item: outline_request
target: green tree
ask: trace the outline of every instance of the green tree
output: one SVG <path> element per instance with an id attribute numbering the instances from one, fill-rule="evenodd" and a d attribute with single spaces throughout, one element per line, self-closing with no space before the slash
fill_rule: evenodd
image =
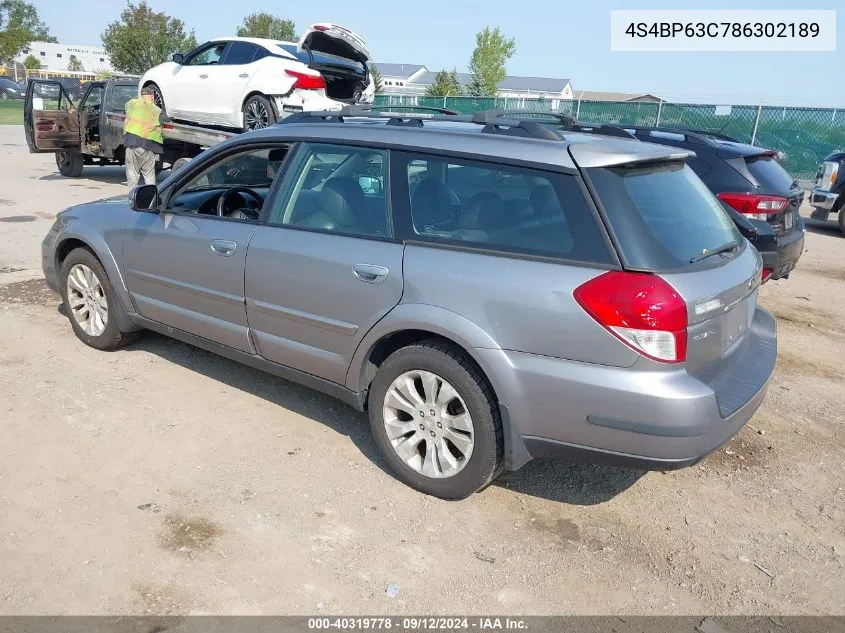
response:
<path id="1" fill-rule="evenodd" d="M 492 29 L 487 25 L 483 30 L 476 35 L 476 45 L 469 64 L 469 68 L 472 78 L 467 88 L 469 93 L 474 96 L 484 96 L 495 97 L 497 93 L 497 86 L 506 76 L 506 63 L 513 55 L 516 49 L 515 40 L 506 38 L 498 27 Z"/>
<path id="2" fill-rule="evenodd" d="M 36 70 L 40 68 L 41 64 L 40 60 L 36 57 L 30 53 L 24 60 L 23 64 L 25 69 L 30 70 Z"/>
<path id="3" fill-rule="evenodd" d="M 154 12 L 148 5 L 146 0 L 142 0 L 138 5 L 129 2 L 121 14 L 120 19 L 108 24 L 101 36 L 104 48 L 109 55 L 113 66 L 116 70 L 129 74 L 141 75 L 152 67 L 164 62 L 175 52 L 185 52 L 197 46 L 193 30 L 186 34 L 183 22 L 162 12 Z"/>
<path id="4" fill-rule="evenodd" d="M 0 61 L 10 61 L 33 41 L 57 42 L 55 38 L 51 36 L 47 27 L 39 18 L 36 8 L 32 5 L 22 0 L 0 0 Z"/>
<path id="5" fill-rule="evenodd" d="M 247 15 L 243 20 L 242 25 L 238 27 L 236 35 L 240 37 L 251 37 L 280 40 L 291 41 L 296 39 L 295 25 L 293 21 L 280 18 L 272 14 L 264 12 L 258 12 Z"/>
<path id="6" fill-rule="evenodd" d="M 83 65 L 78 58 L 74 55 L 70 55 L 68 59 L 68 63 L 67 67 L 68 71 L 83 71 L 85 70 Z"/>
<path id="7" fill-rule="evenodd" d="M 383 82 L 382 77 L 378 69 L 375 65 L 371 65 L 369 69 L 375 88 L 375 94 L 377 95 L 383 93 Z"/>
<path id="8" fill-rule="evenodd" d="M 463 88 L 459 80 L 456 70 L 449 71 L 441 70 L 435 77 L 434 81 L 427 89 L 425 95 L 429 97 L 442 97 L 459 96 L 463 93 Z"/>

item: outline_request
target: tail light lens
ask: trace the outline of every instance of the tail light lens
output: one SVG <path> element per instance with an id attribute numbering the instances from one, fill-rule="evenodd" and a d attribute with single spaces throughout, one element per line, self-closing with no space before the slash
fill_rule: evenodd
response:
<path id="1" fill-rule="evenodd" d="M 294 77 L 296 80 L 292 88 L 296 88 L 300 89 L 309 90 L 326 89 L 325 79 L 319 74 L 308 74 L 286 69 L 285 72 L 290 76 Z"/>
<path id="2" fill-rule="evenodd" d="M 772 276 L 774 272 L 774 269 L 770 268 L 763 268 L 761 278 L 761 283 L 764 283 L 768 281 Z"/>
<path id="3" fill-rule="evenodd" d="M 679 363 L 686 360 L 688 319 L 686 304 L 673 287 L 661 278 L 651 274 L 611 271 L 594 278 L 576 288 L 573 294 L 576 301 L 590 316 L 617 338 L 638 352 L 654 360 L 669 363 Z"/>
<path id="4" fill-rule="evenodd" d="M 719 193 L 718 198 L 726 203 L 740 213 L 759 220 L 767 220 L 768 216 L 777 213 L 786 209 L 789 203 L 788 199 L 783 197 L 741 193 Z"/>

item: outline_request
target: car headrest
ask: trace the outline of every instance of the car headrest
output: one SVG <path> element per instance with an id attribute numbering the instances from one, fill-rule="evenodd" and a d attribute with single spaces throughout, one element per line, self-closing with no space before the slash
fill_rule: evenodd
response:
<path id="1" fill-rule="evenodd" d="M 503 199 L 497 194 L 490 192 L 479 192 L 470 199 L 460 216 L 460 228 L 488 230 L 498 228 L 504 224 L 505 216 L 505 208 Z"/>
<path id="2" fill-rule="evenodd" d="M 412 198 L 412 210 L 414 217 L 415 225 L 420 226 L 439 223 L 451 219 L 451 212 L 450 208 L 451 198 L 447 186 L 440 180 L 433 178 L 427 178 L 418 183 Z"/>
<path id="3" fill-rule="evenodd" d="M 540 216 L 547 215 L 561 211 L 561 207 L 554 189 L 549 185 L 539 185 L 532 190 L 529 197 L 536 216 Z"/>
<path id="4" fill-rule="evenodd" d="M 339 227 L 357 227 L 362 221 L 367 219 L 363 204 L 365 200 L 363 192 L 355 179 L 350 177 L 337 177 L 325 182 L 320 193 L 319 202 L 319 207 L 336 222 Z"/>

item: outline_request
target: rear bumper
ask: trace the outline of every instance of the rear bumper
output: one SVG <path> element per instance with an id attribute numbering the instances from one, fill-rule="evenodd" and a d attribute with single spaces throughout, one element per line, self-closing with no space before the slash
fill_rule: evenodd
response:
<path id="1" fill-rule="evenodd" d="M 322 91 L 294 89 L 290 94 L 282 96 L 273 96 L 274 104 L 280 120 L 291 114 L 304 111 L 331 111 L 340 110 L 343 104 L 320 93 Z"/>
<path id="2" fill-rule="evenodd" d="M 515 380 L 505 401 L 512 421 L 532 457 L 579 457 L 594 461 L 643 468 L 671 469 L 691 465 L 716 450 L 740 430 L 762 404 L 774 368 L 776 356 L 776 326 L 773 316 L 759 308 L 750 328 L 747 342 L 720 374 L 705 382 L 681 370 L 657 371 L 646 369 L 607 367 L 534 355 L 505 352 Z"/>
<path id="3" fill-rule="evenodd" d="M 774 270 L 771 279 L 779 279 L 787 276 L 795 267 L 803 252 L 805 233 L 805 227 L 803 219 L 798 215 L 793 232 L 777 237 L 777 251 L 760 252 L 764 267 Z"/>
<path id="4" fill-rule="evenodd" d="M 810 196 L 810 202 L 813 207 L 827 211 L 831 211 L 839 194 L 819 189 L 814 188 Z"/>

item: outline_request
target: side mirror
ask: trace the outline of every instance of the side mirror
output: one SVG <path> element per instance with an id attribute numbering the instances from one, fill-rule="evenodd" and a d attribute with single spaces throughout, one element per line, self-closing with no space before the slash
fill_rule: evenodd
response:
<path id="1" fill-rule="evenodd" d="M 133 188 L 130 194 L 130 206 L 133 211 L 148 211 L 157 209 L 159 201 L 157 186 L 152 184 L 146 184 Z"/>
<path id="2" fill-rule="evenodd" d="M 174 53 L 171 58 L 173 62 L 181 65 L 184 59 L 184 55 L 181 53 Z"/>
<path id="3" fill-rule="evenodd" d="M 374 195 L 380 195 L 382 192 L 382 185 L 380 179 L 367 176 L 361 176 L 358 180 L 359 185 L 365 194 Z"/>

